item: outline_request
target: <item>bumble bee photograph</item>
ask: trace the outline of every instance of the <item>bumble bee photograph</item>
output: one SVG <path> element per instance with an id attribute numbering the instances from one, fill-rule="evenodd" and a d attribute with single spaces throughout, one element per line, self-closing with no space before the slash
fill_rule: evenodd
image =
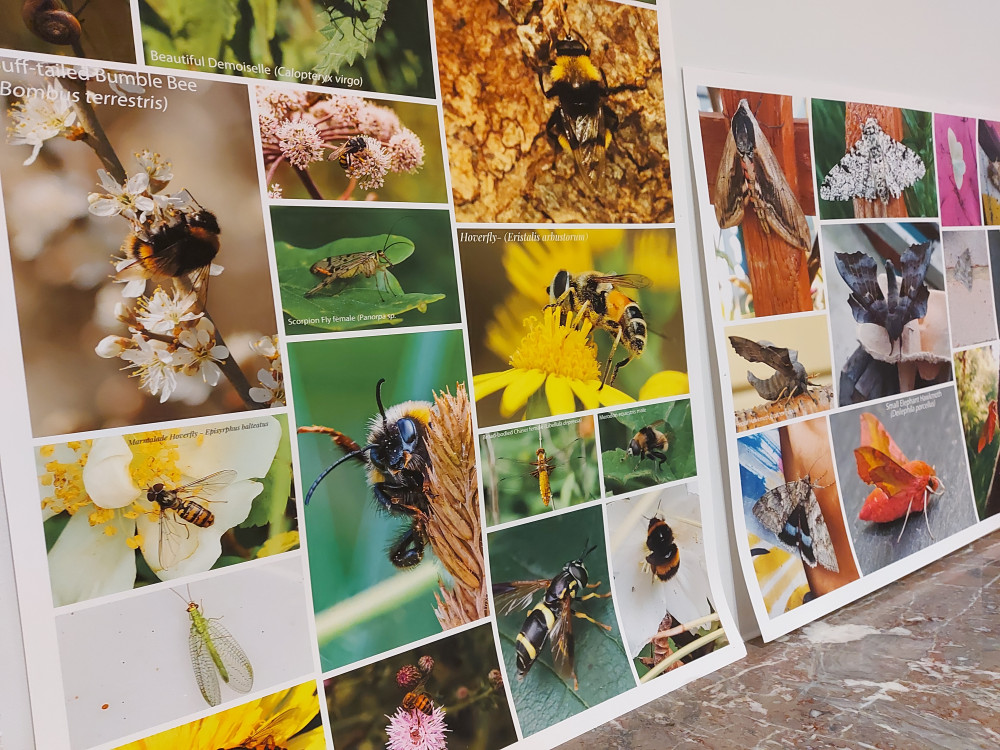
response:
<path id="1" fill-rule="evenodd" d="M 545 0 L 531 4 L 445 0 L 434 4 L 438 61 L 456 217 L 458 222 L 670 223 L 674 217 L 656 10 L 602 0 Z"/>
<path id="2" fill-rule="evenodd" d="M 589 415 L 581 418 L 479 434 L 479 442 L 488 524 L 494 525 L 560 509 L 597 499 L 600 495 L 594 417 Z"/>
<path id="3" fill-rule="evenodd" d="M 714 207 L 714 214 L 706 213 L 703 225 L 716 246 L 710 273 L 716 278 L 724 320 L 734 320 L 824 309 L 824 272 L 819 259 L 810 153 L 808 147 L 809 124 L 804 97 L 717 88 L 697 88 L 700 132 L 707 186 L 707 202 Z"/>
<path id="4" fill-rule="evenodd" d="M 523 736 L 531 735 L 635 687 L 635 682 L 621 638 L 611 591 L 602 507 L 589 505 L 555 517 L 548 517 L 489 533 L 489 551 L 493 596 L 505 670 Z"/>
<path id="5" fill-rule="evenodd" d="M 129 0 L 10 0 L 0 4 L 0 47 L 19 51 L 130 63 L 136 63 L 135 50 L 132 35 L 132 16 Z"/>
<path id="6" fill-rule="evenodd" d="M 765 609 L 772 618 L 794 609 L 859 578 L 838 489 L 829 425 L 826 418 L 820 417 L 741 437 L 737 442 L 742 492 L 743 513 L 750 555 Z"/>
<path id="7" fill-rule="evenodd" d="M 534 229 L 459 229 L 459 242 L 479 427 L 484 427 L 689 393 L 675 230 L 667 228 Z"/>
<path id="8" fill-rule="evenodd" d="M 271 282 L 247 94 L 244 86 L 199 80 L 195 90 L 146 89 L 143 94 L 129 94 L 133 107 L 102 103 L 134 88 L 136 73 L 96 69 L 87 81 L 11 74 L 12 92 L 2 104 L 4 123 L 12 135 L 0 148 L 0 167 L 32 431 L 39 436 L 264 408 L 284 403 L 275 374 L 280 370 Z M 61 125 L 38 137 L 39 117 L 58 119 Z M 79 107 L 89 96 L 91 103 L 85 118 Z"/>
<path id="9" fill-rule="evenodd" d="M 299 538 L 287 418 L 284 414 L 130 433 L 38 446 L 35 453 L 53 602 L 58 607 L 237 564 L 298 548 Z"/>
<path id="10" fill-rule="evenodd" d="M 492 627 L 487 623 L 397 654 L 384 660 L 329 678 L 324 683 L 327 709 L 334 746 L 340 750 L 359 750 L 376 747 L 412 747 L 411 732 L 421 737 L 425 748 L 445 748 L 445 741 L 449 750 L 496 750 L 516 743 L 517 737 L 500 667 Z"/>
<path id="11" fill-rule="evenodd" d="M 680 399 L 672 402 L 653 404 L 601 413 L 598 417 L 602 451 L 601 458 L 603 469 L 605 496 L 619 495 L 694 476 L 697 472 L 695 454 L 690 399 Z"/>
<path id="12" fill-rule="evenodd" d="M 1000 444 L 998 437 L 998 393 L 1000 389 L 1000 344 L 993 342 L 984 346 L 971 348 L 954 354 L 954 365 L 959 405 L 977 512 L 981 520 L 1000 512 L 1000 483 L 997 479 Z"/>
<path id="13" fill-rule="evenodd" d="M 818 188 L 820 216 L 824 219 L 938 217 L 932 114 L 928 112 L 878 105 L 813 98 L 811 104 L 815 161 L 815 178 Z"/>
<path id="14" fill-rule="evenodd" d="M 726 327 L 724 339 L 735 414 L 736 431 L 740 432 L 766 426 L 797 417 L 828 410 L 834 406 L 833 379 L 827 316 L 821 313 L 773 320 L 761 320 Z"/>
<path id="15" fill-rule="evenodd" d="M 141 0 L 138 4 L 145 61 L 147 65 L 308 84 L 433 98 L 434 85 L 428 13 L 425 4 L 383 0 L 273 0 L 267 3 L 223 3 L 213 6 L 212 23 L 205 23 L 205 8 L 182 0 Z"/>
<path id="16" fill-rule="evenodd" d="M 614 501 L 607 505 L 611 561 L 626 645 L 641 683 L 647 681 L 728 645 L 714 602 L 716 598 L 708 578 L 700 500 L 695 487 L 691 484 L 668 488 Z"/>
<path id="17" fill-rule="evenodd" d="M 824 254 L 832 271 L 829 278 L 830 320 L 839 403 L 842 407 L 952 381 L 952 344 L 949 327 L 949 308 L 945 285 L 945 256 L 939 224 L 932 222 L 849 222 L 823 227 Z M 980 260 L 986 259 L 984 248 Z"/>
<path id="18" fill-rule="evenodd" d="M 485 568 L 482 549 L 480 505 L 462 331 L 457 330 L 290 343 L 290 379 L 294 390 L 300 469 L 304 493 L 310 572 L 322 669 L 330 670 L 486 616 Z"/>
<path id="19" fill-rule="evenodd" d="M 461 322 L 450 218 L 447 210 L 419 210 L 391 208 L 271 205 L 271 221 L 286 334 L 295 335 L 395 326 L 407 327 Z"/>

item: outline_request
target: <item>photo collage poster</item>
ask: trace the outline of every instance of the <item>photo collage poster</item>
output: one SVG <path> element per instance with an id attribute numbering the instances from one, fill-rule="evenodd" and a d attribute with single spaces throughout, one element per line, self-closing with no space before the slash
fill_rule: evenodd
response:
<path id="1" fill-rule="evenodd" d="M 741 657 L 745 652 L 722 592 L 713 544 L 719 524 L 699 492 L 705 452 L 703 377 L 689 369 L 691 301 L 680 289 L 697 274 L 675 224 L 663 81 L 674 69 L 668 12 L 643 2 L 393 3 L 381 0 L 223 4 L 166 0 L 6 3 L 0 11 L 0 102 L 6 138 L 0 149 L 4 257 L 1 338 L 10 356 L 7 417 L 0 431 L 4 485 L 37 747 L 106 750 L 152 748 L 501 748 L 516 744 L 553 745 Z"/>
<path id="2" fill-rule="evenodd" d="M 836 96 L 748 76 L 687 69 L 684 82 L 717 353 L 720 364 L 735 521 L 742 565 L 763 637 L 769 641 L 888 583 L 998 527 L 999 497 L 997 399 L 1000 356 L 996 324 L 1000 286 L 1000 172 L 1000 125 L 974 116 L 927 111 L 888 96 L 860 93 Z"/>

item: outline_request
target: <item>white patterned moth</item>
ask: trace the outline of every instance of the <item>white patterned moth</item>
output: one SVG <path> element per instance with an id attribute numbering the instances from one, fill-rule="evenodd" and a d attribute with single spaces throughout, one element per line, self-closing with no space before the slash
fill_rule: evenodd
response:
<path id="1" fill-rule="evenodd" d="M 875 118 L 869 117 L 863 125 L 861 137 L 829 172 L 820 186 L 820 198 L 829 201 L 844 201 L 860 198 L 871 201 L 878 200 L 887 204 L 890 198 L 898 198 L 904 190 L 923 178 L 926 172 L 925 166 L 919 155 L 884 132 Z"/>
<path id="2" fill-rule="evenodd" d="M 809 475 L 802 479 L 788 482 L 765 492 L 752 507 L 753 514 L 765 528 L 775 534 L 781 546 L 798 554 L 805 563 L 814 568 L 817 564 L 835 573 L 840 571 L 831 537 Z"/>

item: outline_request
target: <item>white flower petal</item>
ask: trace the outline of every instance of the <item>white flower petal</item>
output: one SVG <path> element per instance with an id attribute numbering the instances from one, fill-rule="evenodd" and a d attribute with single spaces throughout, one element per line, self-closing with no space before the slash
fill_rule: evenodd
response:
<path id="1" fill-rule="evenodd" d="M 83 470 L 83 479 L 88 495 L 99 508 L 123 508 L 141 495 L 141 490 L 133 484 L 129 470 L 129 465 L 133 454 L 122 436 L 95 439 L 89 454 L 87 463 Z"/>
<path id="2" fill-rule="evenodd" d="M 135 523 L 118 513 L 112 522 L 91 527 L 86 512 L 78 512 L 69 521 L 48 555 L 52 593 L 55 607 L 131 589 L 135 583 L 136 569 L 134 552 L 124 541 L 134 533 Z M 110 536 L 105 533 L 105 526 L 116 528 L 118 533 Z"/>
<path id="3" fill-rule="evenodd" d="M 275 456 L 282 432 L 280 422 L 274 417 L 268 416 L 253 420 L 252 424 L 261 426 L 248 429 L 242 428 L 249 423 L 245 420 L 229 423 L 213 424 L 210 429 L 225 430 L 228 426 L 234 430 L 205 435 L 200 444 L 196 445 L 194 441 L 186 441 L 180 445 L 177 467 L 191 478 L 199 478 L 224 469 L 237 470 L 237 480 L 262 477 L 266 475 Z"/>

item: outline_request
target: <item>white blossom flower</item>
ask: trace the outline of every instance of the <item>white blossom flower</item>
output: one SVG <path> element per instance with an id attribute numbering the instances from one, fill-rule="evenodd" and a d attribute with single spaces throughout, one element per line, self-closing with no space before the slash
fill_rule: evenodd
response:
<path id="1" fill-rule="evenodd" d="M 166 334 L 172 332 L 186 322 L 196 320 L 204 315 L 201 311 L 196 313 L 193 309 L 197 302 L 197 293 L 193 291 L 185 293 L 175 290 L 172 296 L 169 295 L 158 286 L 151 297 L 142 297 L 137 301 L 138 313 L 135 317 L 136 322 L 149 332 Z"/>
<path id="2" fill-rule="evenodd" d="M 282 186 L 278 183 L 273 183 L 268 186 L 267 195 L 269 199 L 281 199 L 283 196 L 283 190 Z"/>
<path id="3" fill-rule="evenodd" d="M 103 338 L 95 348 L 96 353 L 103 358 L 115 358 L 121 356 L 124 352 L 132 347 L 134 343 L 132 339 L 114 335 L 110 335 Z"/>
<path id="4" fill-rule="evenodd" d="M 222 371 L 218 364 L 229 357 L 229 351 L 227 347 L 216 343 L 214 326 L 208 318 L 201 318 L 194 328 L 187 328 L 178 334 L 178 340 L 183 346 L 172 355 L 172 361 L 184 375 L 193 375 L 200 372 L 205 382 L 213 386 L 217 385 L 222 375 Z"/>
<path id="5" fill-rule="evenodd" d="M 256 403 L 267 404 L 272 407 L 285 405 L 285 395 L 282 375 L 280 370 L 276 371 L 261 368 L 257 374 L 261 387 L 251 387 L 248 392 L 252 400 Z"/>
<path id="6" fill-rule="evenodd" d="M 33 147 L 30 156 L 22 163 L 26 166 L 31 165 L 35 160 L 45 140 L 59 136 L 78 137 L 83 132 L 76 124 L 76 112 L 67 92 L 49 82 L 44 96 L 30 96 L 11 105 L 8 110 L 11 121 L 8 131 L 8 142 L 12 145 L 29 145 Z"/>
<path id="7" fill-rule="evenodd" d="M 411 130 L 404 128 L 390 138 L 387 147 L 391 160 L 393 172 L 405 172 L 412 173 L 417 171 L 422 166 L 424 159 L 424 148 L 418 136 Z"/>
<path id="8" fill-rule="evenodd" d="M 327 146 L 320 134 L 315 124 L 299 120 L 283 122 L 276 130 L 275 134 L 278 140 L 278 145 L 285 159 L 296 168 L 305 169 L 310 163 L 323 160 Z"/>
<path id="9" fill-rule="evenodd" d="M 89 209 L 92 214 L 107 217 L 121 215 L 133 221 L 143 221 L 146 214 L 155 208 L 154 200 L 147 194 L 149 187 L 149 176 L 145 171 L 137 173 L 128 178 L 123 187 L 105 170 L 101 168 L 98 172 L 105 193 L 92 193 L 88 194 Z"/>
<path id="10" fill-rule="evenodd" d="M 173 362 L 173 356 L 165 343 L 155 339 L 148 340 L 140 334 L 135 334 L 132 339 L 135 346 L 123 352 L 119 357 L 130 363 L 126 368 L 137 370 L 131 375 L 140 379 L 140 387 L 154 396 L 160 395 L 160 403 L 167 402 L 176 386 L 176 375 Z"/>
<path id="11" fill-rule="evenodd" d="M 150 178 L 151 192 L 158 193 L 173 177 L 172 162 L 164 158 L 160 154 L 144 150 L 135 154 L 136 160 Z"/>

